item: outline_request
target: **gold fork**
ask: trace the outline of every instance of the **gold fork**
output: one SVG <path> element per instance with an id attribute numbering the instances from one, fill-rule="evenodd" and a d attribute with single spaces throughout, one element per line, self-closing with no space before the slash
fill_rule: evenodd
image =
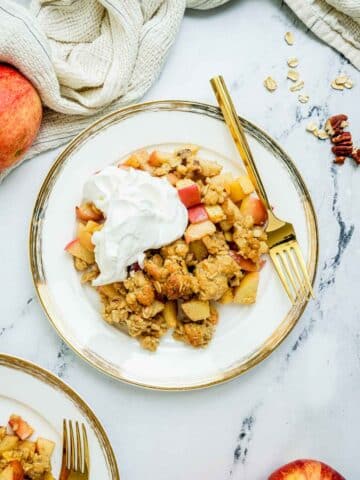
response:
<path id="1" fill-rule="evenodd" d="M 268 220 L 266 229 L 267 239 L 270 255 L 282 284 L 288 295 L 292 303 L 295 304 L 305 298 L 314 297 L 314 294 L 307 270 L 296 236 L 293 225 L 276 217 L 273 212 L 255 163 L 243 129 L 229 93 L 222 76 L 216 76 L 210 80 L 213 89 L 219 106 L 238 150 L 247 170 L 248 174 L 254 185 L 258 196 L 262 201 L 267 210 Z"/>
<path id="2" fill-rule="evenodd" d="M 75 429 L 72 421 L 63 419 L 63 446 L 61 471 L 59 480 L 88 480 L 89 478 L 90 461 L 87 434 L 86 429 L 84 424 L 81 424 L 81 434 L 79 423 L 75 421 Z"/>

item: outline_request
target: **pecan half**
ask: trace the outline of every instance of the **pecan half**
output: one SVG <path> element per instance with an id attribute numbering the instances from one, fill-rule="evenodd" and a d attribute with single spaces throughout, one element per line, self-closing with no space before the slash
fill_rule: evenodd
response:
<path id="1" fill-rule="evenodd" d="M 335 135 L 331 138 L 332 143 L 337 144 L 341 144 L 341 145 L 345 144 L 352 143 L 352 136 L 350 132 L 342 132 L 342 133 Z"/>
<path id="2" fill-rule="evenodd" d="M 339 114 L 333 116 L 328 119 L 325 125 L 325 129 L 327 133 L 331 136 L 341 132 L 341 130 L 345 128 L 347 125 L 347 119 L 348 119 L 347 115 L 343 114 Z"/>
<path id="3" fill-rule="evenodd" d="M 334 145 L 336 146 L 332 147 L 332 152 L 337 156 L 351 156 L 353 152 L 353 146 L 351 145 Z"/>
<path id="4" fill-rule="evenodd" d="M 354 149 L 351 156 L 359 166 L 360 163 L 360 149 Z"/>
<path id="5" fill-rule="evenodd" d="M 344 164 L 346 157 L 344 156 L 338 156 L 334 159 L 334 163 L 342 165 L 343 164 Z"/>

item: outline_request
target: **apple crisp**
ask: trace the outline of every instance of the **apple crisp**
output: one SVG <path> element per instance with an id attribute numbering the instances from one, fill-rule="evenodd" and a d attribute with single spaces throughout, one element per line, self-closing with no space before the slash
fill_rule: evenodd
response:
<path id="1" fill-rule="evenodd" d="M 260 200 L 253 194 L 254 188 L 249 178 L 245 175 L 236 176 L 222 172 L 222 166 L 217 163 L 200 158 L 196 146 L 188 146 L 170 153 L 155 151 L 151 153 L 143 150 L 134 153 L 118 167 L 140 169 L 156 177 L 165 177 L 178 192 L 179 198 L 188 210 L 188 225 L 183 237 L 161 248 L 146 251 L 142 269 L 137 262 L 129 267 L 126 280 L 96 287 L 101 299 L 104 319 L 107 323 L 124 331 L 138 340 L 142 347 L 151 351 L 156 350 L 162 337 L 171 329 L 175 339 L 195 347 L 205 347 L 212 339 L 218 320 L 216 302 L 223 303 L 250 304 L 256 301 L 260 270 L 263 264 L 262 255 L 268 252 L 264 228 L 267 218 L 266 210 Z M 91 283 L 100 273 L 94 257 L 94 246 L 91 241 L 92 234 L 103 227 L 104 216 L 93 204 L 85 203 L 76 208 L 78 227 L 77 238 L 68 244 L 66 249 L 74 258 L 75 268 L 80 272 L 82 283 Z"/>
<path id="2" fill-rule="evenodd" d="M 51 458 L 55 445 L 52 441 L 39 437 L 35 440 L 29 440 L 34 431 L 30 425 L 18 415 L 11 415 L 7 426 L 0 427 L 0 480 L 54 480 L 51 470 Z"/>

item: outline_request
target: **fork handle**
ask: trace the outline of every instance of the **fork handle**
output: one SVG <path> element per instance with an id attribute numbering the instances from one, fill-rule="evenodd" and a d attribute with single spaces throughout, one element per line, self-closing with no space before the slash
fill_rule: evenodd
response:
<path id="1" fill-rule="evenodd" d="M 255 163 L 242 126 L 227 88 L 222 76 L 217 76 L 209 80 L 213 89 L 219 106 L 222 112 L 225 122 L 229 129 L 239 153 L 245 165 L 248 174 L 255 188 L 257 194 L 264 204 L 267 209 L 271 211 L 271 207 Z"/>

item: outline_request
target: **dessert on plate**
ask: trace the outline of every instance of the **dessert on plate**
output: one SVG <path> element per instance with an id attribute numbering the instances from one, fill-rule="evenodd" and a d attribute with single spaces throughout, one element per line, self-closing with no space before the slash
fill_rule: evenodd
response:
<path id="1" fill-rule="evenodd" d="M 161 338 L 171 329 L 175 339 L 195 347 L 205 347 L 211 340 L 218 321 L 216 303 L 247 305 L 256 301 L 260 270 L 263 264 L 262 255 L 267 252 L 265 227 L 267 210 L 254 194 L 254 187 L 246 175 L 235 176 L 223 170 L 217 162 L 202 159 L 197 146 L 186 146 L 170 152 L 140 150 L 132 154 L 121 164 L 109 166 L 91 176 L 84 185 L 82 202 L 76 209 L 77 229 L 76 238 L 65 247 L 73 257 L 75 267 L 81 274 L 81 281 L 92 285 L 99 292 L 105 321 L 138 339 L 143 348 L 155 351 Z"/>
<path id="2" fill-rule="evenodd" d="M 44 438 L 31 439 L 34 432 L 32 427 L 23 419 L 17 415 L 11 415 L 8 422 L 8 426 L 0 426 L 0 480 L 54 480 L 51 470 L 51 457 L 55 447 L 55 443 Z"/>

